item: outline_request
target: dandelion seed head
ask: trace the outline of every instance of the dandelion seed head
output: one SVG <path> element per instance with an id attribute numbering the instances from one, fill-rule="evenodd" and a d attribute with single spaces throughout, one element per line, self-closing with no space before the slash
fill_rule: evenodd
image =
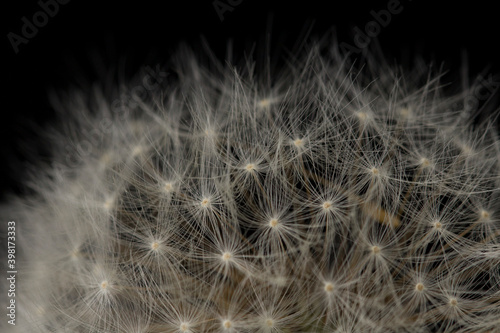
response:
<path id="1" fill-rule="evenodd" d="M 225 330 L 231 329 L 233 327 L 233 323 L 230 320 L 226 319 L 227 320 L 223 320 L 222 325 Z"/>
<path id="2" fill-rule="evenodd" d="M 461 148 L 464 155 L 472 155 L 473 153 L 473 148 L 469 145 L 465 143 L 461 143 L 460 145 L 459 143 L 460 148 Z"/>
<path id="3" fill-rule="evenodd" d="M 270 106 L 271 104 L 271 100 L 267 98 L 261 100 L 257 103 L 258 107 L 262 108 L 266 108 Z"/>
<path id="4" fill-rule="evenodd" d="M 490 217 L 490 213 L 488 211 L 484 210 L 483 210 L 480 212 L 480 216 L 481 220 L 488 220 Z"/>
<path id="5" fill-rule="evenodd" d="M 399 111 L 400 116 L 404 119 L 406 119 L 411 118 L 412 114 L 412 112 L 410 108 L 401 108 Z"/>
<path id="6" fill-rule="evenodd" d="M 204 130 L 204 133 L 207 138 L 212 138 L 216 136 L 216 134 L 214 130 L 210 128 L 208 128 Z"/>
<path id="7" fill-rule="evenodd" d="M 246 165 L 245 168 L 246 171 L 251 172 L 255 170 L 255 165 L 252 163 L 250 163 Z"/>
<path id="8" fill-rule="evenodd" d="M 293 142 L 294 146 L 298 148 L 302 148 L 304 144 L 304 140 L 299 138 L 297 140 L 296 138 Z"/>
<path id="9" fill-rule="evenodd" d="M 105 291 L 106 290 L 108 289 L 109 285 L 108 281 L 106 280 L 105 280 L 101 282 L 100 285 L 101 290 Z"/>
<path id="10" fill-rule="evenodd" d="M 179 327 L 179 330 L 182 332 L 190 332 L 190 325 L 188 323 L 184 322 L 182 322 Z"/>
<path id="11" fill-rule="evenodd" d="M 171 182 L 165 182 L 163 186 L 163 190 L 168 193 L 172 192 L 174 189 L 174 184 Z"/>
<path id="12" fill-rule="evenodd" d="M 269 225 L 271 228 L 275 228 L 279 226 L 279 220 L 275 218 L 273 218 L 269 221 Z"/>
<path id="13" fill-rule="evenodd" d="M 330 201 L 326 201 L 322 204 L 322 208 L 326 211 L 330 211 L 328 210 L 332 209 L 332 207 L 333 203 Z"/>
<path id="14" fill-rule="evenodd" d="M 435 230 L 439 230 L 439 231 L 441 230 L 443 226 L 441 222 L 439 221 L 434 221 L 433 223 L 433 227 Z"/>
<path id="15" fill-rule="evenodd" d="M 361 121 L 365 121 L 367 120 L 369 116 L 368 115 L 366 112 L 356 112 L 356 114 L 357 118 Z"/>
<path id="16" fill-rule="evenodd" d="M 113 207 L 115 203 L 113 198 L 109 198 L 105 200 L 103 204 L 103 208 L 106 210 L 111 210 Z"/>
<path id="17" fill-rule="evenodd" d="M 461 107 L 476 90 L 474 85 L 454 95 L 443 89 L 441 73 L 393 69 L 368 53 L 366 63 L 354 64 L 338 52 L 314 46 L 276 72 L 249 61 L 243 66 L 222 62 L 206 65 L 184 50 L 172 79 L 129 107 L 135 111 L 118 116 L 109 110 L 123 88 L 81 91 L 56 104 L 75 112 L 68 129 L 50 133 L 73 153 L 83 149 L 77 145 L 92 141 L 87 137 L 111 118 L 113 126 L 99 135 L 102 140 L 76 164 L 60 149 L 54 152 L 54 162 L 34 167 L 26 196 L 15 196 L 1 213 L 18 221 L 21 250 L 15 256 L 23 265 L 23 286 L 17 290 L 24 303 L 19 309 L 19 332 L 225 332 L 493 332 L 498 327 L 500 267 L 499 229 L 500 139 L 493 124 L 498 114 L 483 114 L 495 100 L 489 98 L 471 118 Z M 133 92 L 137 84 L 123 82 L 124 92 Z"/>
<path id="18" fill-rule="evenodd" d="M 144 151 L 144 147 L 140 145 L 139 145 L 132 147 L 131 155 L 134 157 L 140 154 Z"/>
<path id="19" fill-rule="evenodd" d="M 157 241 L 153 241 L 151 244 L 151 250 L 155 252 L 159 252 L 158 251 L 160 248 L 160 243 Z"/>
<path id="20" fill-rule="evenodd" d="M 229 252 L 224 252 L 221 257 L 224 262 L 228 262 L 232 260 L 233 257 L 231 253 Z"/>
<path id="21" fill-rule="evenodd" d="M 331 294 L 334 290 L 334 286 L 333 283 L 328 282 L 324 284 L 324 289 L 327 294 Z"/>
<path id="22" fill-rule="evenodd" d="M 431 166 L 431 164 L 430 160 L 424 157 L 420 159 L 420 164 L 423 168 L 427 168 Z"/>
<path id="23" fill-rule="evenodd" d="M 203 208 L 207 208 L 210 207 L 211 203 L 210 199 L 208 198 L 203 198 L 200 203 L 200 204 Z"/>
<path id="24" fill-rule="evenodd" d="M 376 246 L 372 246 L 371 248 L 371 252 L 375 255 L 377 255 L 381 253 L 381 249 L 380 247 L 375 245 Z"/>

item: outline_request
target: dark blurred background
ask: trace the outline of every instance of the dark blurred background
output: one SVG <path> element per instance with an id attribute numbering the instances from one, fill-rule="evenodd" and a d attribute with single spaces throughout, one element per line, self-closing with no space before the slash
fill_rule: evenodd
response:
<path id="1" fill-rule="evenodd" d="M 47 96 L 49 89 L 63 89 L 83 78 L 89 81 L 99 80 L 109 67 L 121 62 L 127 76 L 135 72 L 144 64 L 154 65 L 166 61 L 182 42 L 198 45 L 203 35 L 218 57 L 223 57 L 228 39 L 233 39 L 235 50 L 242 50 L 270 33 L 272 46 L 284 50 L 291 49 L 307 30 L 312 37 L 321 37 L 334 27 L 339 41 L 354 46 L 357 28 L 364 31 L 367 23 L 375 20 L 372 11 L 378 13 L 391 7 L 398 14 L 392 14 L 390 22 L 377 33 L 376 39 L 389 60 L 403 62 L 418 54 L 429 62 L 433 59 L 451 72 L 450 80 L 456 80 L 462 64 L 462 53 L 467 52 L 470 77 L 482 73 L 495 75 L 499 73 L 500 56 L 499 45 L 499 17 L 494 2 L 482 1 L 469 2 L 401 0 L 398 5 L 393 1 L 255 1 L 251 0 L 189 1 L 126 1 L 59 0 L 57 11 L 53 4 L 55 0 L 25 0 L 3 2 L 2 7 L 4 68 L 2 77 L 4 81 L 1 129 L 1 180 L 2 196 L 8 192 L 20 192 L 18 181 L 24 177 L 25 154 L 41 159 L 47 158 L 45 150 L 47 146 L 37 138 L 35 126 L 44 127 L 55 121 Z M 32 36 L 23 40 L 23 26 L 35 21 L 40 25 L 37 32 L 25 28 L 24 33 Z M 39 13 L 45 6 L 53 17 Z M 28 143 L 34 139 L 38 144 Z"/>

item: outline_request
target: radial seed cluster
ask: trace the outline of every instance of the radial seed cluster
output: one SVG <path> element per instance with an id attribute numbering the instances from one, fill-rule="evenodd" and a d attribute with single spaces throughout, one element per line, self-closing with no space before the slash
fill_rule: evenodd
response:
<path id="1" fill-rule="evenodd" d="M 19 269 L 19 307 L 17 332 L 193 333 L 198 332 L 500 332 L 500 140 L 490 118 L 472 119 L 466 100 L 478 86 L 451 95 L 444 92 L 439 74 L 427 76 L 427 70 L 401 72 L 370 61 L 363 67 L 348 65 L 347 59 L 334 52 L 326 53 L 313 45 L 305 55 L 290 60 L 283 71 L 260 70 L 250 59 L 243 67 L 216 63 L 202 67 L 193 56 L 184 54 L 172 80 L 140 97 L 134 94 L 134 83 L 108 97 L 103 90 L 73 92 L 55 104 L 64 112 L 64 130 L 53 135 L 54 159 L 50 165 L 34 167 L 27 185 L 33 194 L 12 199 L 2 214 L 17 222 L 22 263 Z M 124 92 L 131 97 L 126 103 L 114 103 Z"/>

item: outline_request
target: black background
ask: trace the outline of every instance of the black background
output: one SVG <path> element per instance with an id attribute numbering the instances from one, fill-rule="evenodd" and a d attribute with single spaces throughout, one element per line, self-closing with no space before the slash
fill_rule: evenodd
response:
<path id="1" fill-rule="evenodd" d="M 285 2 L 244 0 L 231 11 L 225 12 L 223 22 L 219 17 L 211 0 L 205 1 L 96 1 L 71 0 L 68 4 L 60 5 L 59 12 L 47 22 L 28 43 L 19 46 L 19 53 L 15 53 L 7 37 L 9 31 L 21 35 L 22 16 L 32 21 L 33 15 L 41 9 L 36 0 L 3 2 L 2 6 L 4 69 L 1 138 L 2 142 L 1 183 L 2 190 L 19 191 L 18 182 L 24 178 L 24 155 L 29 154 L 33 159 L 44 158 L 42 141 L 37 145 L 23 144 L 24 139 L 37 137 L 28 122 L 44 127 L 54 121 L 54 115 L 47 98 L 47 91 L 52 88 L 63 89 L 83 77 L 90 81 L 98 80 L 107 67 L 117 63 L 118 59 L 126 59 L 126 68 L 131 74 L 143 64 L 154 64 L 169 58 L 181 41 L 190 44 L 199 42 L 202 34 L 218 56 L 222 58 L 228 38 L 233 38 L 236 51 L 262 38 L 271 30 L 272 42 L 290 49 L 307 26 L 311 27 L 311 36 L 322 36 L 332 28 L 336 29 L 339 41 L 353 45 L 353 27 L 364 29 L 365 24 L 373 19 L 370 12 L 387 8 L 388 1 L 311 1 Z M 400 61 L 405 57 L 421 54 L 427 61 L 433 59 L 454 74 L 461 68 L 461 51 L 467 51 L 471 76 L 478 74 L 483 70 L 492 74 L 499 74 L 499 15 L 492 1 L 452 2 L 401 0 L 402 12 L 392 16 L 391 23 L 382 29 L 377 39 L 388 58 Z M 104 67 L 99 68 L 95 59 L 101 59 Z M 456 76 L 451 75 L 450 80 L 456 80 Z"/>

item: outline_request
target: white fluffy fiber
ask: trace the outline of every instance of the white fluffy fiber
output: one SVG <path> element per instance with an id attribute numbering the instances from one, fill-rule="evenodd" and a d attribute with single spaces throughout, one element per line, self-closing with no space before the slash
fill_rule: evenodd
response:
<path id="1" fill-rule="evenodd" d="M 238 332 L 500 332 L 500 141 L 492 120 L 498 113 L 492 108 L 482 110 L 480 121 L 475 121 L 467 104 L 477 85 L 452 95 L 444 93 L 439 73 L 429 73 L 427 69 L 405 72 L 389 68 L 370 57 L 364 66 L 352 66 L 332 48 L 326 51 L 314 44 L 281 71 L 260 70 L 251 59 L 241 66 L 211 62 L 210 66 L 201 66 L 192 53 L 184 52 L 174 70 L 178 79 L 137 99 L 133 83 L 114 96 L 99 89 L 75 92 L 57 102 L 63 112 L 65 129 L 53 135 L 54 161 L 50 166 L 34 167 L 27 183 L 34 195 L 12 198 L 2 216 L 17 222 L 18 246 L 23 255 L 19 265 L 17 326 L 5 325 L 3 332 L 105 332 L 109 333 Z M 125 93 L 129 98 L 126 103 L 114 103 Z"/>

